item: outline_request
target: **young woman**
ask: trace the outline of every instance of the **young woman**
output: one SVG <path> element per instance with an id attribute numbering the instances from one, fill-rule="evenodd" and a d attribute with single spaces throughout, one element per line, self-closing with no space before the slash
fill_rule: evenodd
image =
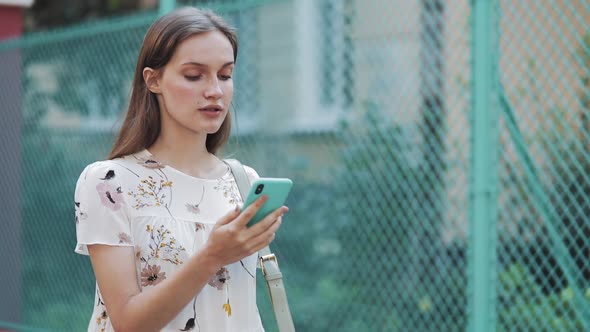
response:
<path id="1" fill-rule="evenodd" d="M 235 31 L 216 14 L 192 8 L 181 8 L 160 18 L 148 29 L 137 62 L 129 108 L 109 160 L 96 162 L 86 167 L 77 183 L 75 194 L 77 253 L 89 255 L 97 281 L 96 300 L 88 331 L 237 331 L 244 332 L 264 331 L 256 305 L 255 283 L 257 252 L 272 241 L 287 207 L 281 207 L 270 214 L 261 222 L 248 228 L 246 224 L 265 201 L 265 196 L 240 213 L 242 201 L 235 180 L 229 168 L 216 154 L 228 139 L 230 132 L 229 108 L 233 93 L 232 73 L 237 56 L 238 46 Z M 245 167 L 251 180 L 257 177 L 256 171 Z"/>

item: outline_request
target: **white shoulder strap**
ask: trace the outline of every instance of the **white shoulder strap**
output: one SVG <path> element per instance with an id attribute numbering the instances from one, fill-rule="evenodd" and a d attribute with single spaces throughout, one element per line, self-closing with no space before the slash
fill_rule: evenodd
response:
<path id="1" fill-rule="evenodd" d="M 267 283 L 278 326 L 280 332 L 294 332 L 295 330 L 291 314 L 289 308 L 287 297 L 282 278 L 282 274 L 279 268 L 277 259 L 268 246 L 259 251 L 261 269 Z M 223 160 L 230 166 L 243 200 L 245 199 L 251 185 L 247 175 L 243 166 L 238 160 L 232 159 Z"/>

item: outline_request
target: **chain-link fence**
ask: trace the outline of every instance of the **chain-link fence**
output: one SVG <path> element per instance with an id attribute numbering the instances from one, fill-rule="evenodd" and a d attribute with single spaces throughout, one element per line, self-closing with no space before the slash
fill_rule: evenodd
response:
<path id="1" fill-rule="evenodd" d="M 234 108 L 237 124 L 232 141 L 224 154 L 239 158 L 265 176 L 291 177 L 295 184 L 288 203 L 291 209 L 274 244 L 283 271 L 297 331 L 590 331 L 590 84 L 590 4 L 585 0 L 520 1 L 252 0 L 207 1 L 237 27 L 240 37 Z M 76 179 L 86 164 L 106 156 L 126 105 L 133 68 L 143 34 L 158 14 L 149 12 L 30 36 L 0 44 L 0 101 L 5 119 L 0 153 L 9 178 L 3 180 L 2 201 L 7 211 L 2 218 L 7 231 L 0 234 L 3 289 L 0 301 L 21 308 L 0 319 L 0 328 L 23 326 L 69 331 L 85 330 L 94 300 L 94 280 L 88 258 L 73 254 L 75 242 L 73 194 Z M 259 305 L 267 331 L 275 330 L 268 294 L 259 277 Z M 204 3 L 176 1 L 178 5 Z"/>
<path id="2" fill-rule="evenodd" d="M 498 328 L 503 330 L 590 331 L 590 144 L 589 102 L 590 54 L 590 3 L 583 1 L 522 2 L 502 1 L 500 23 L 500 101 L 501 113 L 500 130 L 501 149 L 498 233 Z"/>

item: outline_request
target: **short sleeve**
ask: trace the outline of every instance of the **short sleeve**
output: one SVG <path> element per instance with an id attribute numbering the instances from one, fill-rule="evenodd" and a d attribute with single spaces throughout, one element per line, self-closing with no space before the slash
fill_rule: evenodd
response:
<path id="1" fill-rule="evenodd" d="M 100 161 L 87 166 L 81 174 L 77 182 L 74 196 L 77 244 L 75 249 L 76 253 L 88 255 L 87 245 L 96 244 L 101 244 L 119 246 L 133 246 L 133 241 L 131 237 L 129 217 L 122 184 L 117 167 L 108 161 Z"/>

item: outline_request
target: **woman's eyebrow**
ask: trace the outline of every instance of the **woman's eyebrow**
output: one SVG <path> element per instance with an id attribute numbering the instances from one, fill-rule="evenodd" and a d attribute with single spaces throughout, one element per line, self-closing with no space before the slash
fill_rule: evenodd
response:
<path id="1" fill-rule="evenodd" d="M 204 67 L 208 68 L 209 66 L 205 64 L 200 63 L 192 61 L 190 61 L 182 64 L 182 66 L 189 65 L 197 66 L 200 67 Z M 234 61 L 230 61 L 222 65 L 222 68 L 229 66 L 234 64 Z"/>

